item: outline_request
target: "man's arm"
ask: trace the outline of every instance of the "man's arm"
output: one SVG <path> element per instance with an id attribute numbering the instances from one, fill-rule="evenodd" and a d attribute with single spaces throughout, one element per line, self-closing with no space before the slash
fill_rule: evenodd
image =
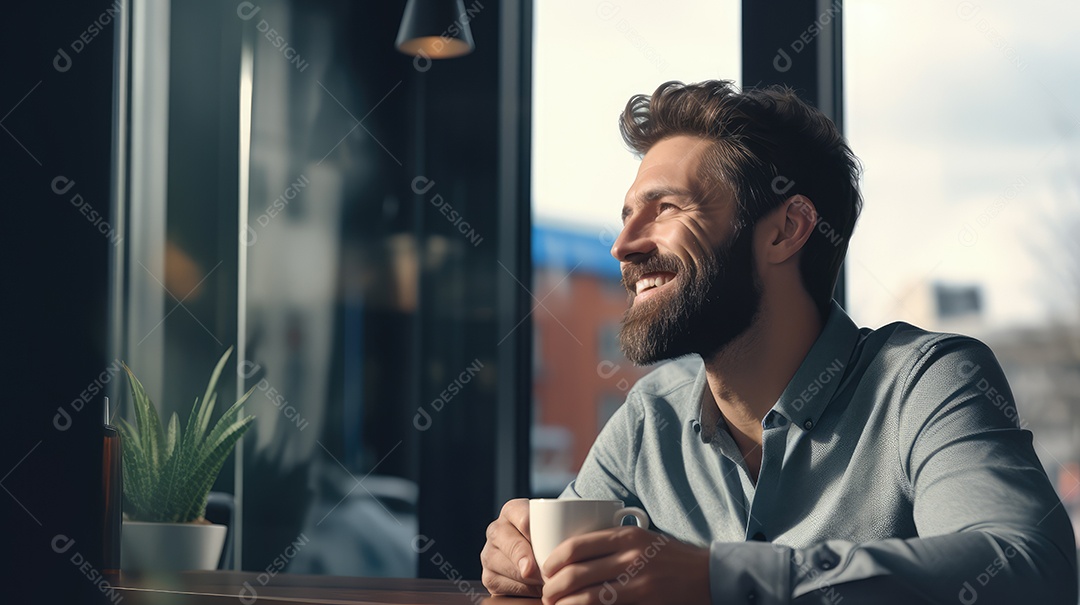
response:
<path id="1" fill-rule="evenodd" d="M 618 408 L 601 430 L 588 454 L 576 479 L 569 484 L 561 494 L 559 498 L 619 499 L 627 506 L 639 506 L 640 502 L 634 490 L 634 470 L 640 450 L 644 424 L 643 420 L 644 412 L 632 389 L 625 403 Z"/>
<path id="2" fill-rule="evenodd" d="M 1032 447 L 1032 434 L 1018 426 L 1011 393 L 997 360 L 984 344 L 965 338 L 950 338 L 935 345 L 915 364 L 901 394 L 899 461 L 913 489 L 915 523 L 921 537 L 907 540 L 893 539 L 861 544 L 833 540 L 808 548 L 794 549 L 778 545 L 714 543 L 711 549 L 711 589 L 714 603 L 756 595 L 756 603 L 774 603 L 885 602 L 895 594 L 896 602 L 922 601 L 948 603 L 1077 603 L 1076 549 L 1071 524 Z"/>
<path id="3" fill-rule="evenodd" d="M 1035 453 L 1031 433 L 1018 427 L 1015 414 L 1005 410 L 999 393 L 1013 413 L 1011 392 L 995 358 L 986 346 L 967 338 L 949 338 L 922 353 L 902 388 L 901 437 L 897 447 L 897 458 L 911 485 L 918 538 L 859 543 L 837 540 L 800 548 L 757 542 L 714 542 L 710 548 L 710 590 L 712 603 L 905 603 L 920 602 L 963 603 L 1077 603 L 1076 549 L 1071 524 Z M 633 476 L 633 466 L 626 466 L 625 441 L 599 438 L 577 482 L 588 486 L 588 498 L 620 494 Z"/>

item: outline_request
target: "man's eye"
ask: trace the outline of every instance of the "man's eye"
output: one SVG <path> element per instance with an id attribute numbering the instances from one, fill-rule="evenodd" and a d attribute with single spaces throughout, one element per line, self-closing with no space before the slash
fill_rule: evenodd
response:
<path id="1" fill-rule="evenodd" d="M 658 207 L 659 212 L 661 213 L 672 210 L 676 210 L 679 208 L 675 205 L 670 203 L 661 203 Z"/>

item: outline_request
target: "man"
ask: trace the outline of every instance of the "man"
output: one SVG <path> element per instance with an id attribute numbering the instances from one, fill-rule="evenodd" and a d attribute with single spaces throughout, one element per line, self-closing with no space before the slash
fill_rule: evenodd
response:
<path id="1" fill-rule="evenodd" d="M 554 550 L 540 570 L 531 553 L 527 499 L 511 500 L 489 528 L 482 558 L 484 585 L 494 594 L 542 596 L 545 604 L 630 603 L 1077 603 L 1076 549 L 1071 525 L 1034 451 L 1031 434 L 1003 413 L 993 397 L 1012 397 L 999 365 L 987 346 L 971 338 L 927 332 L 903 323 L 860 330 L 830 297 L 860 209 L 857 161 L 832 122 L 784 88 L 738 91 L 728 82 L 665 83 L 653 95 L 632 97 L 620 120 L 623 138 L 643 159 L 623 208 L 624 227 L 612 249 L 632 299 L 619 337 L 628 359 L 642 365 L 675 358 L 640 380 L 596 440 L 577 478 L 562 496 L 613 499 L 646 509 L 663 540 L 654 532 L 628 526 L 572 537 Z"/>

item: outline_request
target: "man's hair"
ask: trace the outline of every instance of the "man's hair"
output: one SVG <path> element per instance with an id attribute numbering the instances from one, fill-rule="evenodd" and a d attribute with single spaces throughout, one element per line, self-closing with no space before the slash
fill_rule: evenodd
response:
<path id="1" fill-rule="evenodd" d="M 657 142 L 676 135 L 697 136 L 713 142 L 703 158 L 700 177 L 705 195 L 729 191 L 737 202 L 736 235 L 792 196 L 800 193 L 810 199 L 818 212 L 818 222 L 802 250 L 800 269 L 803 284 L 823 317 L 828 314 L 832 293 L 863 201 L 858 189 L 859 163 L 834 123 L 820 111 L 799 99 L 790 87 L 772 86 L 739 92 L 731 81 L 707 81 L 689 85 L 674 81 L 661 84 L 652 95 L 636 95 L 629 100 L 619 122 L 625 144 L 642 156 Z"/>

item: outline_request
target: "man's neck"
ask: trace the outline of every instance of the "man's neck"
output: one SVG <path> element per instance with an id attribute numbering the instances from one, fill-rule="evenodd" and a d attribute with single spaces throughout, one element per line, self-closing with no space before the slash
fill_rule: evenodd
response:
<path id="1" fill-rule="evenodd" d="M 705 360 L 709 390 L 702 405 L 714 402 L 724 419 L 730 433 L 751 466 L 753 461 L 760 461 L 760 447 L 762 439 L 762 419 L 774 405 L 800 366 L 823 329 L 822 321 L 815 306 L 807 299 L 792 304 L 772 306 L 763 300 L 761 310 L 754 324 L 722 351 Z M 756 468 L 752 474 L 756 477 Z"/>

